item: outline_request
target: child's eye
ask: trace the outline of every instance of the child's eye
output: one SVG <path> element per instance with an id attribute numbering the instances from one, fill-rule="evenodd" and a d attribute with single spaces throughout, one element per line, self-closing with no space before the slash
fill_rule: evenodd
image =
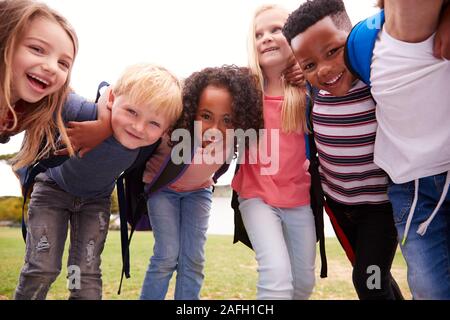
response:
<path id="1" fill-rule="evenodd" d="M 201 117 L 206 120 L 210 120 L 211 118 L 212 117 L 208 114 L 202 114 Z"/>
<path id="2" fill-rule="evenodd" d="M 262 33 L 256 33 L 255 35 L 255 39 L 260 39 L 262 37 Z"/>
<path id="3" fill-rule="evenodd" d="M 162 127 L 161 126 L 158 122 L 154 121 L 152 121 L 148 122 L 151 123 L 149 124 L 158 128 Z"/>
<path id="4" fill-rule="evenodd" d="M 309 63 L 304 65 L 303 64 L 302 69 L 305 71 L 310 71 L 313 67 L 314 69 L 315 64 L 313 63 Z"/>
<path id="5" fill-rule="evenodd" d="M 276 27 L 272 29 L 272 33 L 278 33 L 282 31 L 281 27 Z"/>
<path id="6" fill-rule="evenodd" d="M 232 124 L 232 122 L 231 118 L 227 117 L 223 119 L 223 121 L 226 126 L 231 126 Z"/>
<path id="7" fill-rule="evenodd" d="M 327 54 L 328 58 L 329 57 L 336 53 L 339 49 L 340 48 L 334 48 L 330 50 Z"/>
<path id="8" fill-rule="evenodd" d="M 133 116 L 137 116 L 137 112 L 135 112 L 135 111 L 131 109 L 127 109 L 127 112 Z"/>
<path id="9" fill-rule="evenodd" d="M 34 45 L 30 45 L 29 47 L 31 50 L 32 51 L 36 53 L 40 53 L 40 54 L 44 53 L 44 49 L 39 46 Z"/>
<path id="10" fill-rule="evenodd" d="M 67 70 L 70 69 L 70 65 L 71 67 L 70 63 L 69 63 L 66 61 L 59 61 L 58 63 L 65 69 Z"/>

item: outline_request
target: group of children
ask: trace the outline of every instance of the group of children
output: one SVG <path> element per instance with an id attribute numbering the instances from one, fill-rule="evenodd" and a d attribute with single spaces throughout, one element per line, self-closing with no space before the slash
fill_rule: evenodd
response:
<path id="1" fill-rule="evenodd" d="M 230 159 L 237 158 L 239 164 L 232 182 L 236 230 L 235 238 L 254 248 L 258 266 L 257 299 L 309 299 L 315 284 L 316 241 L 323 238 L 323 223 L 318 213 L 325 207 L 338 237 L 353 267 L 353 282 L 359 299 L 404 299 L 390 272 L 398 241 L 408 266 L 408 282 L 414 299 L 450 299 L 450 195 L 448 191 L 450 182 L 450 94 L 445 86 L 450 78 L 448 55 L 450 12 L 448 1 L 380 1 L 381 12 L 353 28 L 342 0 L 309 0 L 292 13 L 276 5 L 265 5 L 254 12 L 248 39 L 249 68 L 230 66 L 208 68 L 194 73 L 182 82 L 164 67 L 148 64 L 130 66 L 103 95 L 98 104 L 90 102 L 69 90 L 70 74 L 78 44 L 76 34 L 65 19 L 45 5 L 31 0 L 0 0 L 0 7 L 0 78 L 0 138 L 4 144 L 12 134 L 25 131 L 22 149 L 12 161 L 15 171 L 51 155 L 64 144 L 71 156 L 67 161 L 37 176 L 29 204 L 25 261 L 15 293 L 15 299 L 45 299 L 51 285 L 60 273 L 65 240 L 70 227 L 69 266 L 77 266 L 81 273 L 81 284 L 70 289 L 70 299 L 102 299 L 101 256 L 108 232 L 111 198 L 117 177 L 133 164 L 142 148 L 153 147 L 140 179 L 145 183 L 148 214 L 155 240 L 153 251 L 141 291 L 140 299 L 165 299 L 173 271 L 177 273 L 175 299 L 199 299 L 204 276 L 205 246 L 214 181 L 229 168 Z M 373 288 L 367 284 L 372 266 L 379 268 L 381 277 L 380 286 Z M 188 154 L 178 155 L 176 136 L 188 140 Z M 254 139 L 242 140 L 234 134 L 238 132 L 264 132 Z M 290 81 L 289 73 L 298 75 L 300 70 L 302 76 Z M 82 155 L 78 152 L 87 146 L 92 150 Z M 298 64 L 290 65 L 294 57 Z"/>

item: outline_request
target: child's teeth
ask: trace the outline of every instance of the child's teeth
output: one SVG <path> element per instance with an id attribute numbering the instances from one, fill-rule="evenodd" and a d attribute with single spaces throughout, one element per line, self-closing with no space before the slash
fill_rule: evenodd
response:
<path id="1" fill-rule="evenodd" d="M 38 77 L 34 75 L 31 75 L 29 76 L 45 84 L 46 85 L 50 84 L 49 83 L 43 79 Z"/>
<path id="2" fill-rule="evenodd" d="M 336 83 L 335 82 L 339 80 L 342 74 L 342 73 L 340 74 L 330 81 L 328 82 L 325 83 L 329 85 Z"/>

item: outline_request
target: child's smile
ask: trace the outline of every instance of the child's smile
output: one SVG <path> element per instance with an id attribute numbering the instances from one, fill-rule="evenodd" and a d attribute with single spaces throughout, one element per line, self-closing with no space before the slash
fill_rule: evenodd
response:
<path id="1" fill-rule="evenodd" d="M 343 55 L 345 42 L 348 34 L 344 30 L 339 30 L 330 18 L 326 17 L 308 28 L 307 30 L 299 34 L 291 40 L 291 48 L 300 66 L 304 73 L 306 80 L 311 83 L 314 87 L 327 91 L 335 96 L 341 96 L 346 94 L 351 88 L 355 78 L 348 70 L 345 64 Z"/>
<path id="2" fill-rule="evenodd" d="M 72 41 L 63 28 L 58 24 L 52 20 L 40 17 L 33 20 L 19 42 L 17 50 L 12 63 L 13 74 L 12 89 L 12 102 L 14 103 L 21 99 L 31 103 L 39 101 L 44 97 L 60 89 L 66 81 L 73 62 L 75 50 Z"/>

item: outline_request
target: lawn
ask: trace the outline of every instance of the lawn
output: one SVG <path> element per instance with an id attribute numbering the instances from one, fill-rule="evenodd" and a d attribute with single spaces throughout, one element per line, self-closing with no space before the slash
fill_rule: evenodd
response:
<path id="1" fill-rule="evenodd" d="M 253 252 L 240 243 L 232 245 L 232 236 L 209 235 L 206 247 L 206 257 L 205 280 L 201 295 L 202 299 L 255 299 L 257 278 L 256 265 Z M 117 295 L 121 268 L 120 234 L 116 231 L 110 231 L 102 258 L 103 282 L 104 286 L 103 299 L 138 299 L 144 276 L 152 250 L 153 238 L 151 232 L 139 232 L 135 234 L 131 247 L 131 279 L 125 279 L 121 295 Z M 318 255 L 316 266 L 317 281 L 315 291 L 310 299 L 330 299 L 334 300 L 347 299 L 357 299 L 351 280 L 351 268 L 342 249 L 335 238 L 327 238 L 328 278 L 323 279 L 319 278 L 320 261 Z M 21 237 L 20 229 L 12 228 L 0 228 L 0 299 L 12 299 L 14 291 L 23 261 L 25 245 Z M 394 261 L 392 272 L 407 299 L 411 299 L 406 280 L 406 266 L 399 250 Z M 48 299 L 67 299 L 68 295 L 66 288 L 66 267 L 53 285 L 48 295 Z M 172 300 L 173 294 L 174 282 L 172 281 L 167 298 Z M 63 261 L 67 261 L 66 255 Z"/>

